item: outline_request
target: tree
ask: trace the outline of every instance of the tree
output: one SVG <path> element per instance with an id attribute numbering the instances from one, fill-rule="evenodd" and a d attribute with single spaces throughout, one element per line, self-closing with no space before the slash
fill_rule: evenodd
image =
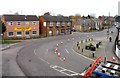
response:
<path id="1" fill-rule="evenodd" d="M 6 30 L 6 27 L 4 23 L 2 23 L 2 33 L 3 35 Z"/>

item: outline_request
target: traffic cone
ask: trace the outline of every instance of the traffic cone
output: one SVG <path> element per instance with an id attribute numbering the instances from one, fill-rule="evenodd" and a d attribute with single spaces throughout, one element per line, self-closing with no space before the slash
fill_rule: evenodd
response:
<path id="1" fill-rule="evenodd" d="M 60 57 L 60 53 L 58 53 L 58 57 Z"/>
<path id="2" fill-rule="evenodd" d="M 57 49 L 56 47 L 55 52 L 58 52 L 58 48 Z"/>
<path id="3" fill-rule="evenodd" d="M 61 43 L 62 44 L 63 44 L 62 40 Z"/>
<path id="4" fill-rule="evenodd" d="M 57 48 L 59 46 L 57 43 Z"/>
<path id="5" fill-rule="evenodd" d="M 114 62 L 116 61 L 116 60 L 114 56 L 112 58 L 113 63 Z"/>
<path id="6" fill-rule="evenodd" d="M 63 61 L 66 61 L 66 59 L 67 58 L 63 57 Z"/>

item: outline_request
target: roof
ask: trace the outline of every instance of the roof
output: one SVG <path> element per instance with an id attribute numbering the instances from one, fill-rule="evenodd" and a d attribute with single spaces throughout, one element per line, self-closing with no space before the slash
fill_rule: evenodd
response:
<path id="1" fill-rule="evenodd" d="M 71 20 L 67 17 L 61 16 L 56 16 L 46 15 L 41 16 L 47 21 L 52 22 L 56 21 L 65 22 L 69 22 Z"/>
<path id="2" fill-rule="evenodd" d="M 38 17 L 35 15 L 3 15 L 6 22 L 7 21 L 39 21 Z"/>

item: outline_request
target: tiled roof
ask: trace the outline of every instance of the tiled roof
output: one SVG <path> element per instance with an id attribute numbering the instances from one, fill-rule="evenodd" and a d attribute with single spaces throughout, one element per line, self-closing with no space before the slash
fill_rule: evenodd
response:
<path id="1" fill-rule="evenodd" d="M 38 17 L 35 15 L 3 15 L 5 19 L 5 21 L 39 21 Z"/>
<path id="2" fill-rule="evenodd" d="M 67 22 L 71 20 L 67 17 L 61 16 L 54 16 L 46 15 L 41 16 L 47 21 L 52 22 L 58 21 L 61 22 Z"/>

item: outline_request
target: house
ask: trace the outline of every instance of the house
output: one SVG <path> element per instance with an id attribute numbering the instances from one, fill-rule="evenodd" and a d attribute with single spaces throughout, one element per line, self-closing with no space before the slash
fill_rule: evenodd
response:
<path id="1" fill-rule="evenodd" d="M 95 27 L 97 30 L 101 30 L 102 28 L 102 20 L 101 20 L 97 18 L 93 19 L 95 22 Z"/>
<path id="2" fill-rule="evenodd" d="M 40 29 L 40 35 L 43 36 L 47 36 L 45 37 L 50 36 L 55 36 L 60 35 L 71 34 L 72 26 L 72 21 L 69 21 L 71 20 L 67 17 L 61 16 L 52 16 L 49 14 L 44 14 L 44 15 L 39 17 L 40 19 L 40 27 L 41 31 Z"/>
<path id="3" fill-rule="evenodd" d="M 3 15 L 2 18 L 2 22 L 4 22 L 6 27 L 6 32 L 4 34 L 4 38 L 8 39 L 19 38 L 23 38 L 21 39 L 25 38 L 28 38 L 34 36 L 39 36 L 39 20 L 37 16 L 35 15 Z"/>
<path id="4" fill-rule="evenodd" d="M 95 29 L 95 24 L 94 20 L 86 18 L 81 18 L 83 19 L 79 19 L 75 22 L 74 27 L 74 28 L 76 31 L 85 32 L 89 32 Z"/>

